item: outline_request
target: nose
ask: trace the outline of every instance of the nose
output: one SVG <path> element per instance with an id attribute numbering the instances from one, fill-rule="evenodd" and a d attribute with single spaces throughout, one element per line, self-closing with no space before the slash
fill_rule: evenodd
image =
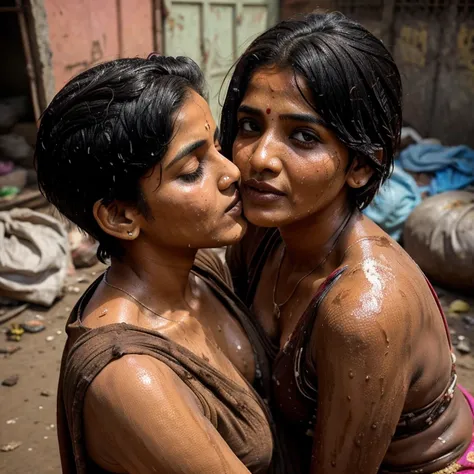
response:
<path id="1" fill-rule="evenodd" d="M 236 165 L 222 155 L 220 155 L 221 157 L 220 163 L 221 171 L 218 181 L 218 187 L 220 191 L 225 191 L 234 184 L 238 183 L 240 179 L 240 172 Z"/>
<path id="2" fill-rule="evenodd" d="M 249 163 L 256 172 L 261 173 L 268 171 L 274 174 L 278 174 L 281 172 L 282 166 L 281 160 L 278 158 L 278 154 L 275 148 L 276 140 L 269 135 L 263 135 L 256 143 L 249 158 Z"/>

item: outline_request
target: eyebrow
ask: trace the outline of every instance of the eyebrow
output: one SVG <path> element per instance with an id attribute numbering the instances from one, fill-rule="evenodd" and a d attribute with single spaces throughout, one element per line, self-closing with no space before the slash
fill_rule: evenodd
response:
<path id="1" fill-rule="evenodd" d="M 290 120 L 302 122 L 310 123 L 321 126 L 327 128 L 326 122 L 322 119 L 314 116 L 310 114 L 283 114 L 278 116 L 282 120 Z M 238 112 L 245 113 L 256 116 L 262 116 L 264 115 L 262 111 L 258 109 L 245 105 L 241 105 L 238 110 Z"/>
<path id="2" fill-rule="evenodd" d="M 203 139 L 187 145 L 182 148 L 171 161 L 166 167 L 165 169 L 168 169 L 176 163 L 204 145 L 206 144 L 207 140 Z M 217 126 L 214 133 L 214 141 L 218 140 L 220 132 Z"/>

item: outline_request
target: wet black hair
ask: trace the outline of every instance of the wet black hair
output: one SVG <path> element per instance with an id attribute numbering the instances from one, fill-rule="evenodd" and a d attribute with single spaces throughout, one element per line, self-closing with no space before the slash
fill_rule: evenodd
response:
<path id="1" fill-rule="evenodd" d="M 297 19 L 282 21 L 262 34 L 252 42 L 236 64 L 223 107 L 221 125 L 223 153 L 230 159 L 232 155 L 232 146 L 238 131 L 237 112 L 253 74 L 260 69 L 266 67 L 291 68 L 297 79 L 302 78 L 313 97 L 304 98 L 325 122 L 327 126 L 349 150 L 350 165 L 355 157 L 366 157 L 374 170 L 374 175 L 363 188 L 350 190 L 351 202 L 360 209 L 365 208 L 372 200 L 382 183 L 389 177 L 393 167 L 394 156 L 399 147 L 402 118 L 402 87 L 399 71 L 391 55 L 382 42 L 362 26 L 338 12 L 328 13 L 312 13 Z M 382 161 L 377 160 L 376 153 L 379 149 L 383 151 Z"/>
<path id="2" fill-rule="evenodd" d="M 95 66 L 72 79 L 55 97 L 42 116 L 37 138 L 35 153 L 35 162 L 40 190 L 49 201 L 65 216 L 99 242 L 98 257 L 104 263 L 110 256 L 119 257 L 124 253 L 120 241 L 107 234 L 100 227 L 93 216 L 93 204 L 100 200 L 107 206 L 115 200 L 133 203 L 147 218 L 148 208 L 141 191 L 139 180 L 162 160 L 173 137 L 174 117 L 192 90 L 204 97 L 204 78 L 197 64 L 189 58 L 151 55 L 148 59 L 119 59 Z"/>

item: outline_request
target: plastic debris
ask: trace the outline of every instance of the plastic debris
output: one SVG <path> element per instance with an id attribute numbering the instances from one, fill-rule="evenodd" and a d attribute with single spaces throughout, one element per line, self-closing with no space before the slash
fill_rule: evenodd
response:
<path id="1" fill-rule="evenodd" d="M 465 313 L 469 311 L 470 310 L 470 306 L 467 302 L 457 299 L 459 300 L 455 300 L 450 304 L 449 309 L 449 311 L 453 313 Z"/>
<path id="2" fill-rule="evenodd" d="M 10 387 L 14 386 L 18 383 L 19 379 L 19 375 L 11 375 L 2 381 L 2 385 L 5 386 Z"/>
<path id="3" fill-rule="evenodd" d="M 469 340 L 464 339 L 457 344 L 456 349 L 462 354 L 469 354 L 471 351 L 470 345 L 468 341 Z"/>
<path id="4" fill-rule="evenodd" d="M 468 325 L 474 325 L 474 317 L 469 315 L 465 315 L 463 318 L 463 322 Z"/>
<path id="5" fill-rule="evenodd" d="M 45 397 L 49 397 L 53 394 L 50 391 L 46 390 L 40 392 L 41 396 Z"/>
<path id="6" fill-rule="evenodd" d="M 37 333 L 42 331 L 46 329 L 46 326 L 38 320 L 36 319 L 31 319 L 21 324 L 21 326 L 24 330 L 25 332 L 30 333 Z"/>
<path id="7" fill-rule="evenodd" d="M 6 346 L 0 347 L 0 354 L 4 354 L 11 355 L 20 350 L 21 348 L 21 346 L 17 345 L 8 345 Z"/>
<path id="8" fill-rule="evenodd" d="M 8 331 L 7 336 L 8 340 L 18 342 L 20 341 L 22 336 L 24 333 L 24 329 L 18 324 L 14 323 Z"/>
<path id="9" fill-rule="evenodd" d="M 16 449 L 23 444 L 21 442 L 13 441 L 12 441 L 7 444 L 0 447 L 0 451 L 5 452 L 10 452 L 16 450 Z"/>
<path id="10" fill-rule="evenodd" d="M 54 340 L 56 338 L 53 336 L 47 336 L 46 339 L 47 342 L 50 342 Z"/>

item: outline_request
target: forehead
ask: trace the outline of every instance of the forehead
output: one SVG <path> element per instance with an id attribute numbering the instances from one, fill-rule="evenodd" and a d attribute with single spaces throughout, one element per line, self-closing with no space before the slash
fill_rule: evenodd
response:
<path id="1" fill-rule="evenodd" d="M 185 134 L 187 136 L 194 133 L 205 131 L 206 124 L 213 125 L 214 121 L 208 104 L 204 98 L 194 91 L 190 90 L 182 107 L 177 113 L 174 126 L 175 128 L 175 137 Z"/>
<path id="2" fill-rule="evenodd" d="M 259 105 L 269 108 L 278 108 L 287 107 L 296 108 L 301 112 L 310 113 L 315 114 L 314 110 L 306 101 L 311 99 L 311 94 L 304 79 L 300 76 L 297 76 L 291 69 L 282 69 L 274 67 L 258 69 L 253 75 L 251 79 L 242 103 L 248 104 L 253 101 L 253 106 L 256 106 L 255 102 L 264 102 Z"/>

